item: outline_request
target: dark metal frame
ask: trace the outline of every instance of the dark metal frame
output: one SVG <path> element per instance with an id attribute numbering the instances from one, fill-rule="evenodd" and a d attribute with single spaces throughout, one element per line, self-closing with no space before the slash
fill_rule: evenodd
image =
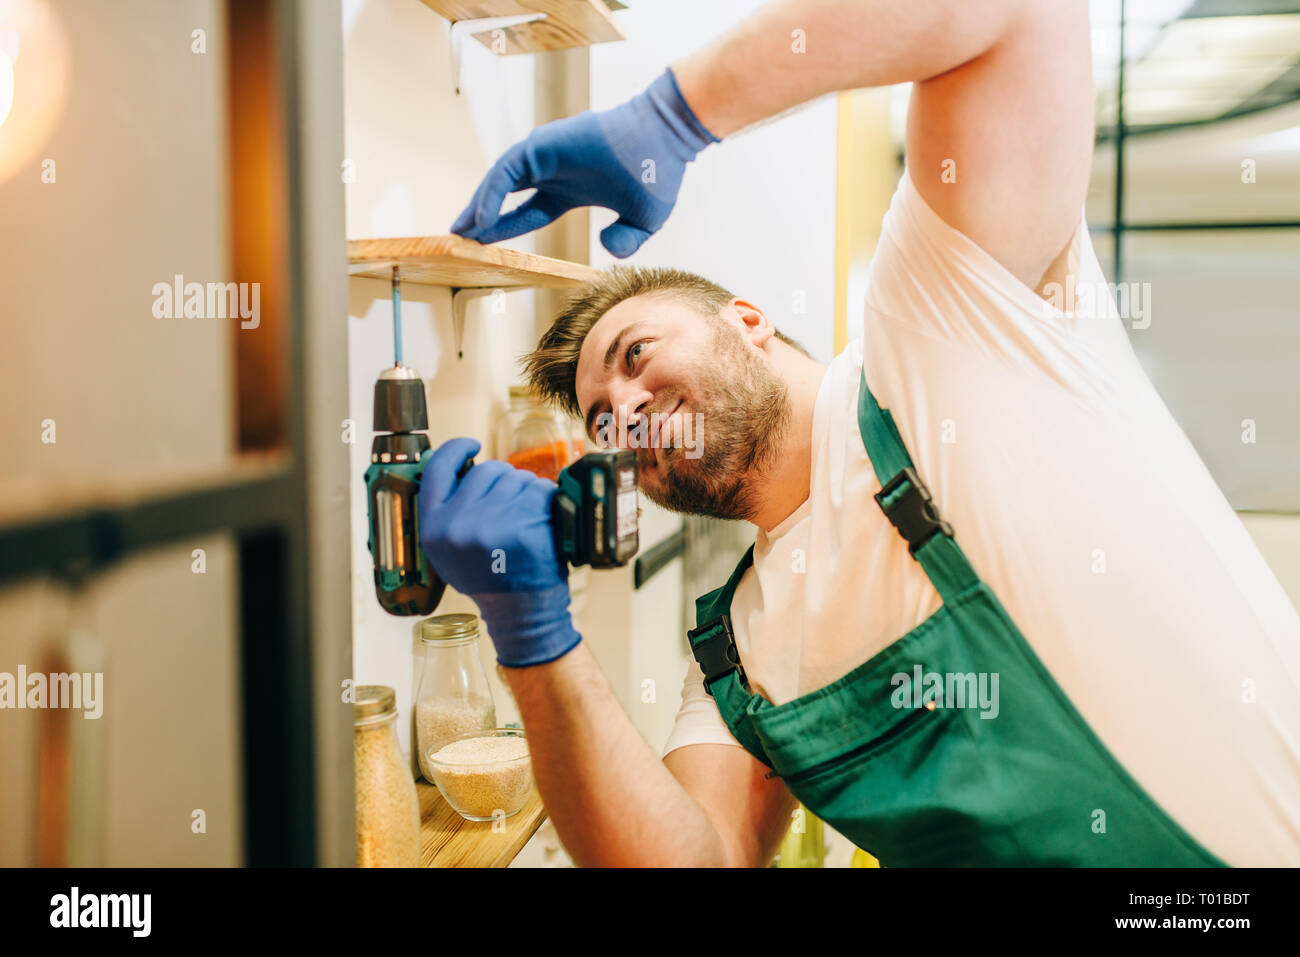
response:
<path id="1" fill-rule="evenodd" d="M 227 530 L 244 536 L 283 524 L 290 487 L 287 475 L 275 475 L 204 490 L 149 498 L 114 507 L 85 509 L 70 513 L 43 515 L 31 520 L 0 527 L 0 585 L 43 573 L 81 578 L 134 553 L 141 552 L 210 531 Z"/>
<path id="2" fill-rule="evenodd" d="M 41 574 L 80 582 L 123 559 L 204 533 L 231 532 L 238 537 L 240 600 L 240 643 L 245 829 L 244 856 L 247 865 L 305 866 L 315 863 L 315 816 L 309 612 L 306 597 L 306 485 L 302 454 L 302 420 L 296 407 L 290 420 L 294 459 L 283 474 L 206 490 L 161 496 L 117 507 L 87 509 L 76 513 L 46 516 L 0 528 L 0 586 Z M 300 363 L 299 310 L 295 302 L 290 308 L 290 348 L 294 364 Z"/>
<path id="3" fill-rule="evenodd" d="M 274 15 L 281 90 L 287 164 L 287 281 L 286 315 L 287 437 L 292 459 L 283 489 L 281 524 L 264 532 L 240 536 L 242 710 L 244 755 L 245 863 L 250 866 L 310 866 L 316 863 L 316 805 L 308 565 L 308 523 L 307 452 L 304 415 L 304 325 L 302 292 L 307 282 L 304 251 L 298 72 L 299 55 L 296 0 L 275 0 Z"/>

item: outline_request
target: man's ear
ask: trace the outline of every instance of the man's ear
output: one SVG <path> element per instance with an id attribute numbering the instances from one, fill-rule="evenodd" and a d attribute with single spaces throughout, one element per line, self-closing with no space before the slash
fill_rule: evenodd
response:
<path id="1" fill-rule="evenodd" d="M 727 308 L 739 322 L 742 332 L 749 341 L 760 349 L 764 348 L 775 332 L 775 328 L 763 311 L 750 302 L 738 298 L 732 300 Z"/>

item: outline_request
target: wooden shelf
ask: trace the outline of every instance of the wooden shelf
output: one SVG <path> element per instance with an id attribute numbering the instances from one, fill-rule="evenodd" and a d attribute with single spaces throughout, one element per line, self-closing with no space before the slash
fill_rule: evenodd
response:
<path id="1" fill-rule="evenodd" d="M 436 787 L 422 780 L 416 780 L 421 816 L 421 841 L 420 862 L 422 867 L 505 867 L 512 861 L 545 820 L 545 811 L 535 786 L 523 809 L 504 821 L 505 832 L 493 832 L 493 822 L 472 822 L 464 819 L 446 802 Z"/>
<path id="2" fill-rule="evenodd" d="M 430 285 L 461 288 L 488 288 L 526 286 L 561 288 L 578 286 L 595 278 L 599 271 L 587 266 L 496 246 L 483 245 L 459 236 L 449 234 L 424 237 L 350 240 L 348 245 L 350 275 L 389 280 L 393 265 L 399 266 L 402 281 Z"/>
<path id="3" fill-rule="evenodd" d="M 625 35 L 603 0 L 422 0 L 425 4 L 453 23 L 457 21 L 535 13 L 546 13 L 545 19 L 502 29 L 504 48 L 501 53 L 505 55 L 563 49 L 625 39 Z M 492 50 L 493 32 L 483 32 L 474 37 Z"/>

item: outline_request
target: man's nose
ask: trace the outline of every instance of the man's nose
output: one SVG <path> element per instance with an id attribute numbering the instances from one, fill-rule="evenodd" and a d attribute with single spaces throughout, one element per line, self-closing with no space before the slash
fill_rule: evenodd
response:
<path id="1" fill-rule="evenodd" d="M 652 399 L 652 395 L 644 390 L 626 390 L 621 395 L 615 396 L 613 407 L 617 410 L 616 419 L 621 435 L 636 428 L 646 416 L 646 411 Z"/>

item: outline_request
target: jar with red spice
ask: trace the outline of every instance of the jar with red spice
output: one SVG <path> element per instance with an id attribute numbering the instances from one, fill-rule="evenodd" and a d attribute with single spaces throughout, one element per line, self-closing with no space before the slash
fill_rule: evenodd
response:
<path id="1" fill-rule="evenodd" d="M 554 481 L 558 479 L 559 472 L 583 454 L 585 442 L 578 437 L 580 428 L 572 418 L 560 410 L 544 404 L 529 386 L 510 386 L 510 404 L 498 424 L 497 447 L 498 457 L 517 467 Z"/>

